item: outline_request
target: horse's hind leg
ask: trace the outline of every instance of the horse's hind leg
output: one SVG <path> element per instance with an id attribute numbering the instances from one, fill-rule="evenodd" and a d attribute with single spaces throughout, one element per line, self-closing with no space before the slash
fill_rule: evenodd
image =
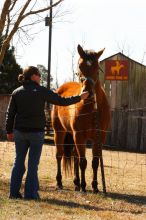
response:
<path id="1" fill-rule="evenodd" d="M 54 134 L 54 138 L 56 146 L 56 152 L 57 168 L 57 173 L 56 177 L 57 185 L 57 189 L 61 189 L 63 188 L 62 181 L 61 163 L 61 162 L 63 155 L 64 150 L 63 147 L 64 140 L 65 134 L 62 132 L 58 132 Z"/>
<path id="2" fill-rule="evenodd" d="M 80 191 L 80 184 L 79 169 L 79 158 L 75 147 L 74 152 L 74 179 L 75 191 Z"/>

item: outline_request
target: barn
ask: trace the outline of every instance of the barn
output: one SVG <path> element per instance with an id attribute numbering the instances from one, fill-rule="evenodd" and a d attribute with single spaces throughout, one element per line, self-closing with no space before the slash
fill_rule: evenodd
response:
<path id="1" fill-rule="evenodd" d="M 126 56 L 122 53 L 118 53 L 100 61 L 100 70 L 99 77 L 108 97 L 109 102 L 111 107 L 112 117 L 111 123 L 107 137 L 107 145 L 129 150 L 137 151 L 146 152 L 146 66 L 139 63 Z"/>

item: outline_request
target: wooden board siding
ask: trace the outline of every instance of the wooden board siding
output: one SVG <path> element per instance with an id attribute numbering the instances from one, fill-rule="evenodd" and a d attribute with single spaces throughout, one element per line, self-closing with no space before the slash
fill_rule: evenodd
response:
<path id="1" fill-rule="evenodd" d="M 128 108 L 141 108 L 146 106 L 146 100 L 145 102 L 146 94 L 146 67 L 140 64 L 129 59 L 129 79 L 128 81 L 113 81 L 105 80 L 105 75 L 100 71 L 99 79 L 104 87 L 106 92 L 109 99 L 110 104 L 112 108 L 121 108 L 127 105 L 128 105 Z M 129 58 L 126 58 L 120 54 L 109 59 L 114 60 L 122 60 L 127 59 Z M 100 65 L 104 72 L 105 68 L 105 64 L 106 60 L 100 62 Z M 110 86 L 111 84 L 111 88 L 110 90 Z"/>
<path id="2" fill-rule="evenodd" d="M 6 112 L 10 97 L 12 96 L 8 95 L 0 95 L 0 130 L 5 130 L 5 120 Z"/>
<path id="3" fill-rule="evenodd" d="M 142 125 L 141 139 L 140 150 L 141 151 L 142 151 L 146 152 L 146 108 L 143 112 Z"/>
<path id="4" fill-rule="evenodd" d="M 115 81 L 105 80 L 105 74 L 100 71 L 99 78 L 105 90 L 111 107 L 112 115 L 112 119 L 110 128 L 110 133 L 108 133 L 107 144 L 112 146 L 116 146 L 125 149 L 129 149 L 139 151 L 146 151 L 146 66 L 142 65 L 139 63 L 131 59 L 120 53 L 117 54 L 106 59 L 100 62 L 100 66 L 104 73 L 105 69 L 105 63 L 107 59 L 114 60 L 128 60 L 129 64 L 129 77 L 128 81 Z"/>
<path id="5" fill-rule="evenodd" d="M 112 111 L 112 116 L 111 125 L 107 134 L 107 139 L 106 144 L 112 147 L 115 146 L 124 150 L 126 149 L 131 150 L 137 151 L 146 152 L 146 110 L 138 111 L 139 110 L 130 112 L 124 110 L 116 109 Z"/>

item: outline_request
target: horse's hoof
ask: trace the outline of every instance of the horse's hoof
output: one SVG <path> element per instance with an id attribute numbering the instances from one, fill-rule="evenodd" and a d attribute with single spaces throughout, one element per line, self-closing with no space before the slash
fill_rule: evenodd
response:
<path id="1" fill-rule="evenodd" d="M 56 186 L 56 190 L 62 190 L 63 188 L 63 186 Z"/>
<path id="2" fill-rule="evenodd" d="M 86 193 L 86 189 L 82 189 L 82 192 L 85 193 Z"/>
<path id="3" fill-rule="evenodd" d="M 80 187 L 79 186 L 75 186 L 75 191 L 80 191 Z"/>
<path id="4" fill-rule="evenodd" d="M 99 193 L 98 187 L 97 189 L 93 189 L 93 193 L 95 194 Z"/>

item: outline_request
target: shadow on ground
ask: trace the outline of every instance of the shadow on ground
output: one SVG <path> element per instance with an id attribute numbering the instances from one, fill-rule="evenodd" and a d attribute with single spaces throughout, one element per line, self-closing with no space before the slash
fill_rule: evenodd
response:
<path id="1" fill-rule="evenodd" d="M 40 202 L 44 202 L 52 205 L 63 206 L 67 206 L 65 207 L 73 209 L 76 208 L 80 208 L 86 210 L 103 211 L 115 211 L 121 213 L 123 212 L 128 213 L 130 212 L 132 214 L 142 214 L 143 212 L 142 205 L 146 204 L 146 197 L 144 196 L 140 196 L 121 194 L 111 193 L 104 197 L 120 200 L 123 200 L 131 204 L 132 203 L 137 204 L 141 209 L 136 208 L 135 210 L 134 208 L 131 210 L 127 209 L 126 206 L 123 206 L 119 208 L 119 206 L 112 206 L 109 204 L 110 202 L 106 201 L 108 202 L 109 206 L 100 204 L 100 202 L 98 203 L 96 203 L 98 205 L 89 204 L 81 204 L 78 202 L 71 201 L 65 200 L 56 199 L 52 198 L 41 199 Z M 95 201 L 94 203 L 95 204 Z"/>
<path id="2" fill-rule="evenodd" d="M 140 205 L 146 205 L 146 196 L 135 195 L 131 194 L 133 195 L 129 194 L 131 195 L 127 194 L 113 193 L 107 193 L 106 197 L 111 198 L 117 200 L 123 200 L 129 203 Z"/>

